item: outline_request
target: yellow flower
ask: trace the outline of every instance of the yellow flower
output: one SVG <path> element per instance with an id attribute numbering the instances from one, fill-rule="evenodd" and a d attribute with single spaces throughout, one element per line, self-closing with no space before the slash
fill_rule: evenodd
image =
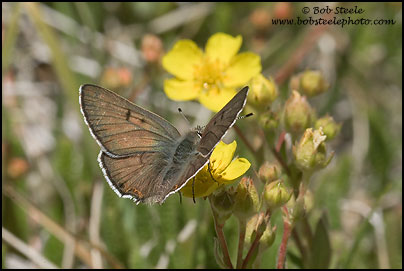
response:
<path id="1" fill-rule="evenodd" d="M 233 160 L 233 158 L 237 145 L 236 140 L 229 144 L 226 144 L 221 141 L 212 152 L 209 163 L 210 173 L 209 173 L 207 164 L 195 177 L 194 188 L 194 197 L 204 197 L 209 195 L 222 185 L 233 183 L 236 179 L 245 173 L 249 168 L 251 164 L 246 158 L 237 158 Z M 193 181 L 192 178 L 181 190 L 182 194 L 187 197 L 193 197 L 192 185 Z M 211 174 L 212 175 L 215 180 L 212 179 Z"/>
<path id="2" fill-rule="evenodd" d="M 242 41 L 242 36 L 233 37 L 223 33 L 217 33 L 210 37 L 206 45 L 204 53 L 192 40 L 181 40 L 176 43 L 171 51 L 170 51 L 163 57 L 162 64 L 165 69 L 176 78 L 166 79 L 164 83 L 164 90 L 167 96 L 171 99 L 179 101 L 198 99 L 200 103 L 209 109 L 216 112 L 220 110 L 237 92 L 238 88 L 245 86 L 250 79 L 261 72 L 261 68 L 260 57 L 254 53 L 248 52 L 237 54 L 240 48 Z"/>

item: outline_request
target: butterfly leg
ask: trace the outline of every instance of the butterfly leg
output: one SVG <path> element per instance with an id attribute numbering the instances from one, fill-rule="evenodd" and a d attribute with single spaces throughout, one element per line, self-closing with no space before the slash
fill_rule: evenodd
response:
<path id="1" fill-rule="evenodd" d="M 182 195 L 181 191 L 178 191 L 179 196 L 180 204 L 182 204 Z"/>
<path id="2" fill-rule="evenodd" d="M 215 181 L 215 178 L 213 176 L 211 172 L 210 166 L 210 162 L 208 162 L 208 171 L 212 179 L 217 183 L 218 183 L 216 179 Z"/>
<path id="3" fill-rule="evenodd" d="M 192 188 L 193 202 L 196 203 L 195 198 L 195 190 L 194 186 L 195 182 L 195 177 L 193 177 L 192 182 Z"/>

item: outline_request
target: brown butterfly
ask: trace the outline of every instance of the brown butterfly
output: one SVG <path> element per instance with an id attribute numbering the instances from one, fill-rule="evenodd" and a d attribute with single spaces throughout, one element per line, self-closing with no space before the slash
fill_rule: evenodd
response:
<path id="1" fill-rule="evenodd" d="M 202 131 L 196 130 L 181 135 L 174 126 L 159 116 L 134 104 L 126 99 L 107 89 L 91 84 L 85 84 L 80 87 L 79 99 L 81 111 L 93 137 L 101 147 L 98 160 L 105 177 L 112 189 L 121 197 L 133 199 L 137 203 L 141 202 L 150 203 L 163 203 L 168 196 L 178 191 L 206 165 L 213 150 L 236 120 L 245 105 L 248 92 L 248 86 L 242 89 L 214 116 Z"/>

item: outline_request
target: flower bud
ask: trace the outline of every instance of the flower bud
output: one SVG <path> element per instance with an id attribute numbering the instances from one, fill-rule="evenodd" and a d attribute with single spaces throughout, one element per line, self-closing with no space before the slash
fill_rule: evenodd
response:
<path id="1" fill-rule="evenodd" d="M 275 130 L 278 126 L 279 122 L 279 118 L 277 113 L 272 111 L 270 111 L 260 115 L 258 120 L 259 124 L 265 131 L 270 132 Z"/>
<path id="2" fill-rule="evenodd" d="M 262 74 L 258 74 L 251 79 L 250 84 L 251 88 L 251 92 L 249 95 L 249 103 L 258 109 L 263 110 L 266 108 L 277 98 L 278 94 L 277 86 L 272 78 L 268 79 L 263 76 Z"/>
<path id="3" fill-rule="evenodd" d="M 263 193 L 263 197 L 264 203 L 268 209 L 270 209 L 272 213 L 276 208 L 280 207 L 286 203 L 288 202 L 291 197 L 292 193 L 289 189 L 287 189 L 281 180 L 277 180 L 277 181 L 272 182 L 265 185 Z"/>
<path id="4" fill-rule="evenodd" d="M 271 25 L 271 16 L 270 11 L 265 9 L 259 8 L 258 10 L 258 8 L 254 10 L 249 17 L 249 19 L 253 26 L 258 30 L 267 30 Z"/>
<path id="5" fill-rule="evenodd" d="M 246 227 L 245 242 L 248 243 L 252 243 L 255 237 L 255 232 L 258 218 L 259 214 L 258 213 L 254 215 L 247 221 Z"/>
<path id="6" fill-rule="evenodd" d="M 324 133 L 327 137 L 326 139 L 327 141 L 333 139 L 339 132 L 341 128 L 341 124 L 337 124 L 332 117 L 327 114 L 326 116 L 321 118 L 316 121 L 315 125 L 315 129 L 319 129 L 321 126 Z"/>
<path id="7" fill-rule="evenodd" d="M 260 168 L 258 172 L 258 176 L 259 176 L 263 183 L 268 183 L 272 182 L 276 180 L 280 177 L 280 173 L 281 173 L 279 166 L 276 164 L 266 161 Z"/>
<path id="8" fill-rule="evenodd" d="M 104 70 L 104 71 L 101 77 L 100 84 L 109 89 L 112 89 L 116 91 L 117 89 L 127 87 L 131 84 L 132 80 L 132 75 L 129 69 L 125 68 L 121 68 L 109 67 Z"/>
<path id="9" fill-rule="evenodd" d="M 292 209 L 291 216 L 293 222 L 295 222 L 301 219 L 306 214 L 305 201 L 305 197 L 303 196 L 299 196 L 296 200 L 294 205 Z"/>
<path id="10" fill-rule="evenodd" d="M 307 189 L 304 195 L 304 200 L 306 213 L 308 213 L 313 209 L 314 205 L 314 196 L 311 190 Z"/>
<path id="11" fill-rule="evenodd" d="M 142 41 L 141 48 L 142 54 L 144 58 L 146 61 L 151 63 L 155 62 L 159 62 L 161 58 L 164 53 L 163 46 L 161 39 L 159 37 L 152 34 L 147 34 L 143 36 Z"/>
<path id="12" fill-rule="evenodd" d="M 298 74 L 294 75 L 293 75 L 290 80 L 289 82 L 289 86 L 290 90 L 299 90 L 300 88 L 301 73 Z"/>
<path id="13" fill-rule="evenodd" d="M 293 8 L 292 3 L 288 2 L 277 2 L 274 7 L 273 14 L 274 12 L 274 17 L 280 19 L 288 19 L 292 18 L 293 10 Z"/>
<path id="14" fill-rule="evenodd" d="M 246 220 L 256 212 L 258 211 L 259 207 L 259 197 L 253 182 L 251 178 L 243 177 L 236 188 L 236 192 L 234 198 L 235 202 L 234 207 L 234 213 L 237 218 L 241 220 Z"/>
<path id="15" fill-rule="evenodd" d="M 329 88 L 329 84 L 325 79 L 321 72 L 317 71 L 309 70 L 303 73 L 301 77 L 300 86 L 301 91 L 305 94 L 310 97 L 318 95 L 324 92 Z"/>
<path id="16" fill-rule="evenodd" d="M 229 190 L 223 189 L 216 193 L 212 194 L 211 199 L 212 209 L 217 221 L 219 225 L 223 225 L 228 218 L 232 215 L 234 207 L 235 200 L 234 199 L 234 191 L 230 189 Z"/>
<path id="17" fill-rule="evenodd" d="M 290 132 L 294 134 L 301 132 L 305 129 L 310 126 L 312 118 L 313 111 L 306 99 L 306 97 L 302 97 L 298 92 L 294 90 L 288 100 L 286 101 L 284 111 L 284 121 L 286 129 Z"/>
<path id="18" fill-rule="evenodd" d="M 312 172 L 313 170 L 327 166 L 333 157 L 333 152 L 327 159 L 325 144 L 326 137 L 323 132 L 321 126 L 320 129 L 316 130 L 313 133 L 312 128 L 306 129 L 305 133 L 301 138 L 297 146 L 293 146 L 293 152 L 296 162 L 296 166 L 303 171 Z"/>
<path id="19" fill-rule="evenodd" d="M 257 221 L 255 228 L 255 234 L 258 235 L 262 235 L 266 229 L 267 225 L 268 219 L 267 215 L 262 212 L 258 214 Z"/>
<path id="20" fill-rule="evenodd" d="M 15 179 L 22 176 L 23 175 L 28 171 L 29 167 L 29 163 L 25 159 L 16 157 L 12 157 L 10 161 L 7 168 L 7 172 L 10 177 L 14 179 Z"/>
<path id="21" fill-rule="evenodd" d="M 272 227 L 271 228 L 271 224 L 268 222 L 266 229 L 263 234 L 259 241 L 260 245 L 260 250 L 264 250 L 269 247 L 274 243 L 276 235 L 276 226 Z"/>

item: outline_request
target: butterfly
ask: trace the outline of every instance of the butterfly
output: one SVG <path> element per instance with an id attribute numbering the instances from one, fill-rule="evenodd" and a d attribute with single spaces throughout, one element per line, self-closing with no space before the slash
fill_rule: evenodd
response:
<path id="1" fill-rule="evenodd" d="M 181 135 L 175 127 L 162 117 L 139 106 L 111 91 L 102 87 L 91 84 L 83 84 L 79 90 L 79 99 L 81 111 L 92 135 L 101 148 L 98 158 L 99 164 L 107 181 L 112 189 L 120 197 L 133 199 L 136 203 L 157 203 L 162 204 L 168 196 L 178 191 L 206 165 L 213 150 L 236 121 L 246 102 L 248 91 L 248 86 L 242 89 L 215 115 L 203 129 L 200 128 Z"/>

